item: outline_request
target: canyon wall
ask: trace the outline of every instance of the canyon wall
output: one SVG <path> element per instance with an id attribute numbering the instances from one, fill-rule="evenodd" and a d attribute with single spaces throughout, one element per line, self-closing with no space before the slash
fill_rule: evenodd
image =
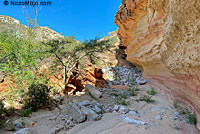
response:
<path id="1" fill-rule="evenodd" d="M 198 0 L 134 0 L 122 0 L 122 4 L 119 9 L 116 15 L 115 24 L 119 26 L 118 36 L 121 40 L 121 44 L 126 48 L 127 60 L 143 68 L 143 77 L 153 84 L 161 89 L 166 89 L 167 92 L 177 98 L 180 98 L 191 105 L 196 111 L 199 123 L 200 119 L 200 50 L 200 1 Z"/>

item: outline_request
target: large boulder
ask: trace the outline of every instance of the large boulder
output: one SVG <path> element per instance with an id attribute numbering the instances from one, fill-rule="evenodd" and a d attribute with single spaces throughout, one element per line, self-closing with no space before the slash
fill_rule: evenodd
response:
<path id="1" fill-rule="evenodd" d="M 99 99 L 102 95 L 102 94 L 98 89 L 93 86 L 89 84 L 86 84 L 85 87 L 86 91 L 88 91 L 92 97 L 96 98 L 94 99 Z"/>
<path id="2" fill-rule="evenodd" d="M 62 114 L 65 115 L 71 115 L 73 119 L 76 123 L 80 123 L 85 121 L 86 119 L 86 115 L 81 111 L 77 105 L 72 103 L 68 103 L 65 108 L 64 106 L 61 111 Z"/>
<path id="3" fill-rule="evenodd" d="M 96 121 L 101 119 L 99 115 L 92 110 L 84 106 L 81 106 L 81 110 L 86 116 L 87 114 L 87 120 L 92 121 Z"/>

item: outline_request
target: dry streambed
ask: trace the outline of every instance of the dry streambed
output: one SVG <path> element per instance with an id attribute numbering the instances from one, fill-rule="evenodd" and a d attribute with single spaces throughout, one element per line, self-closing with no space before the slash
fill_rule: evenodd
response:
<path id="1" fill-rule="evenodd" d="M 170 103 L 166 95 L 159 93 L 159 91 L 154 89 L 141 78 L 140 72 L 136 73 L 136 75 L 132 75 L 129 70 L 125 68 L 126 72 L 123 77 L 123 73 L 120 74 L 120 78 L 115 78 L 114 82 L 109 82 L 110 86 L 120 84 L 117 86 L 128 86 L 131 88 L 121 90 L 119 89 L 109 89 L 111 88 L 97 89 L 87 84 L 85 88 L 86 90 L 86 94 L 80 97 L 70 96 L 65 96 L 61 104 L 55 109 L 51 111 L 46 110 L 42 110 L 38 112 L 33 113 L 30 117 L 25 117 L 14 120 L 11 125 L 18 131 L 15 132 L 0 130 L 0 133 L 5 134 L 9 134 L 13 133 L 20 134 L 134 134 L 132 133 L 151 134 L 198 134 L 197 130 L 193 124 L 189 124 L 187 119 L 180 112 L 174 104 Z M 134 80 L 124 77 L 126 73 L 130 74 Z M 118 68 L 121 73 L 123 69 Z M 144 85 L 138 85 L 140 84 L 146 84 Z"/>

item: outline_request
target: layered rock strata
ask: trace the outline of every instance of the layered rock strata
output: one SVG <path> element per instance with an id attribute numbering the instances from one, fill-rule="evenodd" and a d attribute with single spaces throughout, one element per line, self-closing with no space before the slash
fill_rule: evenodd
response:
<path id="1" fill-rule="evenodd" d="M 119 27 L 118 37 L 119 37 L 123 46 L 126 47 L 127 60 L 143 68 L 143 76 L 151 83 L 162 89 L 164 89 L 174 96 L 178 97 L 192 105 L 198 115 L 200 114 L 200 1 L 196 0 L 189 0 L 185 1 L 175 0 L 122 0 L 122 4 L 117 12 L 115 22 Z"/>

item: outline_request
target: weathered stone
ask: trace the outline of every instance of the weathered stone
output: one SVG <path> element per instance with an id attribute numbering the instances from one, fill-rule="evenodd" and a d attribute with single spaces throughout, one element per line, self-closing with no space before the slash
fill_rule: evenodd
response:
<path id="1" fill-rule="evenodd" d="M 11 120 L 10 120 L 6 121 L 6 123 L 4 125 L 4 129 L 8 131 L 12 131 L 15 130 L 15 126 Z"/>
<path id="2" fill-rule="evenodd" d="M 102 93 L 96 88 L 89 84 L 86 84 L 85 87 L 86 90 L 89 91 L 90 95 L 96 99 L 99 99 L 102 95 Z"/>
<path id="3" fill-rule="evenodd" d="M 95 113 L 99 114 L 103 112 L 102 111 L 101 108 L 100 108 L 95 105 L 92 109 Z"/>
<path id="4" fill-rule="evenodd" d="M 126 123 L 130 124 L 134 124 L 145 125 L 148 123 L 141 121 L 133 119 L 130 118 L 124 115 L 121 115 L 121 119 L 123 119 Z"/>
<path id="5" fill-rule="evenodd" d="M 60 103 L 63 99 L 63 97 L 61 96 L 53 96 L 53 98 L 55 101 Z"/>
<path id="6" fill-rule="evenodd" d="M 159 115 L 155 117 L 155 119 L 160 120 L 162 120 L 162 117 Z"/>
<path id="7" fill-rule="evenodd" d="M 136 112 L 132 110 L 131 111 L 130 110 L 128 114 L 132 116 L 139 117 L 141 116 Z"/>
<path id="8" fill-rule="evenodd" d="M 103 106 L 97 102 L 93 100 L 92 103 L 93 106 L 96 106 L 100 108 Z"/>
<path id="9" fill-rule="evenodd" d="M 83 101 L 77 104 L 79 106 L 87 106 L 91 105 L 91 102 L 87 100 Z"/>
<path id="10" fill-rule="evenodd" d="M 91 121 L 95 121 L 100 120 L 99 115 L 92 110 L 84 106 L 81 106 L 81 110 L 86 116 L 87 114 L 87 120 Z"/>
<path id="11" fill-rule="evenodd" d="M 120 106 L 119 113 L 124 114 L 128 113 L 129 112 L 129 108 L 124 106 Z"/>
<path id="12" fill-rule="evenodd" d="M 142 79 L 138 78 L 137 80 L 136 78 L 136 84 L 139 85 L 143 85 L 147 83 L 147 80 Z"/>
<path id="13" fill-rule="evenodd" d="M 86 117 L 86 115 L 80 110 L 78 106 L 72 103 L 68 103 L 66 107 L 61 110 L 61 113 L 65 115 L 71 115 L 74 121 L 78 123 L 80 123 L 84 121 L 85 121 Z"/>
<path id="14" fill-rule="evenodd" d="M 23 129 L 22 129 L 16 132 L 15 134 L 34 134 L 32 129 L 30 128 L 25 128 Z"/>
<path id="15" fill-rule="evenodd" d="M 118 111 L 120 107 L 118 106 L 120 105 L 115 105 L 113 109 L 113 111 Z"/>
<path id="16" fill-rule="evenodd" d="M 13 122 L 14 127 L 15 125 L 15 130 L 17 131 L 23 128 L 25 128 L 25 123 L 22 119 L 18 119 L 14 121 Z"/>

